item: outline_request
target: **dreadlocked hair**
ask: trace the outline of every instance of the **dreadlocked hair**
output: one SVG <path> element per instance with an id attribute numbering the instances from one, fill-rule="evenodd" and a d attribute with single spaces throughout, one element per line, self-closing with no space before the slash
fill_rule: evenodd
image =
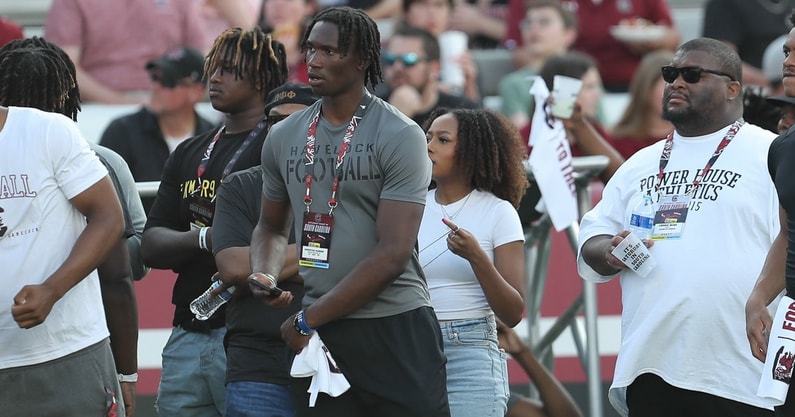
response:
<path id="1" fill-rule="evenodd" d="M 364 78 L 365 85 L 369 85 L 373 88 L 383 80 L 382 75 L 380 54 L 381 46 L 380 33 L 375 22 L 364 11 L 345 6 L 340 7 L 330 7 L 318 13 L 313 19 L 305 32 L 300 44 L 302 51 L 306 50 L 308 37 L 316 23 L 323 21 L 336 24 L 338 28 L 338 48 L 344 56 L 354 51 L 358 51 L 360 57 L 368 62 L 368 67 Z"/>
<path id="2" fill-rule="evenodd" d="M 425 125 L 426 132 L 433 121 L 442 115 L 449 114 L 455 118 L 458 124 L 457 139 L 454 161 L 457 166 L 462 167 L 472 186 L 477 190 L 490 192 L 500 198 L 509 202 L 517 208 L 529 184 L 525 168 L 522 161 L 527 150 L 517 130 L 508 119 L 490 110 L 478 109 L 448 109 L 440 108 L 431 113 Z"/>
<path id="3" fill-rule="evenodd" d="M 239 28 L 230 28 L 219 35 L 215 40 L 205 60 L 204 73 L 204 78 L 208 79 L 219 68 L 222 72 L 234 70 L 235 80 L 244 79 L 250 80 L 252 86 L 259 89 L 265 99 L 270 91 L 282 85 L 286 81 L 288 72 L 285 48 L 281 43 L 273 39 L 271 34 L 265 34 L 259 27 L 249 30 L 243 30 Z"/>
<path id="4" fill-rule="evenodd" d="M 58 46 L 40 37 L 34 37 L 11 41 L 0 49 L 0 105 L 37 108 L 44 111 L 60 113 L 76 121 L 81 102 L 74 64 L 65 52 Z"/>

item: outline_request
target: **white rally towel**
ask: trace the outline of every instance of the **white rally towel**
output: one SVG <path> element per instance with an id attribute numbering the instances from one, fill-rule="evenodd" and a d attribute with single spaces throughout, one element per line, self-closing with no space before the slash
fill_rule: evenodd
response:
<path id="1" fill-rule="evenodd" d="M 535 101 L 535 109 L 532 120 L 532 128 L 529 139 L 529 144 L 533 147 L 528 160 L 534 179 L 540 190 L 542 197 L 536 210 L 548 213 L 556 230 L 561 231 L 572 225 L 579 217 L 571 150 L 562 121 L 552 117 L 547 102 L 549 91 L 541 77 L 536 77 L 530 91 Z"/>
<path id="2" fill-rule="evenodd" d="M 774 399 L 776 406 L 783 404 L 789 388 L 795 361 L 795 300 L 784 295 L 779 303 L 773 322 L 768 344 L 768 348 L 762 375 L 757 393 L 760 397 Z"/>
<path id="3" fill-rule="evenodd" d="M 347 391 L 351 386 L 336 364 L 329 351 L 320 338 L 316 331 L 311 337 L 307 345 L 294 359 L 291 370 L 291 376 L 296 377 L 312 377 L 311 383 L 307 391 L 310 395 L 309 402 L 309 407 L 314 407 L 318 396 L 319 392 L 323 392 L 333 397 L 336 397 Z"/>

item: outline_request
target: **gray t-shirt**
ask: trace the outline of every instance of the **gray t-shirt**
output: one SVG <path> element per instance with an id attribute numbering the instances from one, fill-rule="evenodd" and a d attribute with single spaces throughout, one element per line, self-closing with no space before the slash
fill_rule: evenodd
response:
<path id="1" fill-rule="evenodd" d="M 140 249 L 143 230 L 146 222 L 146 214 L 132 174 L 125 160 L 113 150 L 94 143 L 89 142 L 89 146 L 101 159 L 110 173 L 124 212 L 126 227 L 125 225 L 132 275 L 133 280 L 140 280 L 149 272 L 149 268 L 144 265 Z"/>
<path id="2" fill-rule="evenodd" d="M 431 167 L 423 132 L 416 124 L 392 106 L 374 96 L 358 125 L 343 163 L 343 175 L 337 195 L 338 205 L 333 213 L 334 217 L 328 269 L 300 267 L 305 287 L 304 306 L 308 306 L 330 290 L 376 247 L 378 240 L 376 234 L 376 212 L 380 200 L 385 199 L 424 204 L 431 173 Z M 295 233 L 300 258 L 300 232 L 305 210 L 304 199 L 306 188 L 303 180 L 306 170 L 304 158 L 308 127 L 320 108 L 320 101 L 308 108 L 291 116 L 273 127 L 262 150 L 263 192 L 268 199 L 276 201 L 290 201 L 295 218 Z M 373 301 L 348 317 L 354 318 L 371 318 L 395 315 L 430 304 L 426 282 L 415 250 L 403 273 L 398 277 Z M 314 178 L 311 188 L 311 211 L 327 213 L 334 173 L 333 165 L 348 124 L 333 126 L 321 117 L 317 127 Z"/>

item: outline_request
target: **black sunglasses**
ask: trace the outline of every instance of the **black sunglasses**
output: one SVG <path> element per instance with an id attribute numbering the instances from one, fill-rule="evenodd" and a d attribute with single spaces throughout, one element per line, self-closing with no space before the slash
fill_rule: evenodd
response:
<path id="1" fill-rule="evenodd" d="M 737 81 L 734 77 L 726 73 L 714 70 L 711 70 L 693 66 L 680 68 L 672 66 L 663 66 L 661 69 L 662 77 L 666 83 L 673 83 L 678 77 L 680 73 L 684 81 L 690 84 L 698 83 L 701 79 L 702 73 L 708 73 L 716 75 L 728 77 L 731 81 Z"/>
<path id="2" fill-rule="evenodd" d="M 415 65 L 420 62 L 424 61 L 426 59 L 420 57 L 415 53 L 410 53 L 399 55 L 395 54 L 391 52 L 385 52 L 382 54 L 383 62 L 388 66 L 392 65 L 399 60 L 405 68 L 411 67 Z"/>
<path id="3" fill-rule="evenodd" d="M 267 116 L 267 121 L 269 126 L 272 126 L 283 120 L 289 116 L 290 115 L 271 115 Z"/>
<path id="4" fill-rule="evenodd" d="M 163 87 L 168 89 L 172 89 L 178 86 L 188 86 L 194 83 L 196 83 L 191 80 L 184 79 L 182 80 L 177 80 L 167 77 L 163 77 L 160 73 L 150 72 L 150 77 L 151 81 L 159 84 Z"/>

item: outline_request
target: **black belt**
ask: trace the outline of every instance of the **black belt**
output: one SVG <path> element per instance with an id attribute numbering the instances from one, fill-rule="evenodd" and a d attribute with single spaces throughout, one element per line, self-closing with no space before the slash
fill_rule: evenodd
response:
<path id="1" fill-rule="evenodd" d="M 213 330 L 219 328 L 223 327 L 223 324 L 215 324 L 211 321 L 203 321 L 192 318 L 192 319 L 182 323 L 178 326 L 189 332 L 208 333 Z"/>

